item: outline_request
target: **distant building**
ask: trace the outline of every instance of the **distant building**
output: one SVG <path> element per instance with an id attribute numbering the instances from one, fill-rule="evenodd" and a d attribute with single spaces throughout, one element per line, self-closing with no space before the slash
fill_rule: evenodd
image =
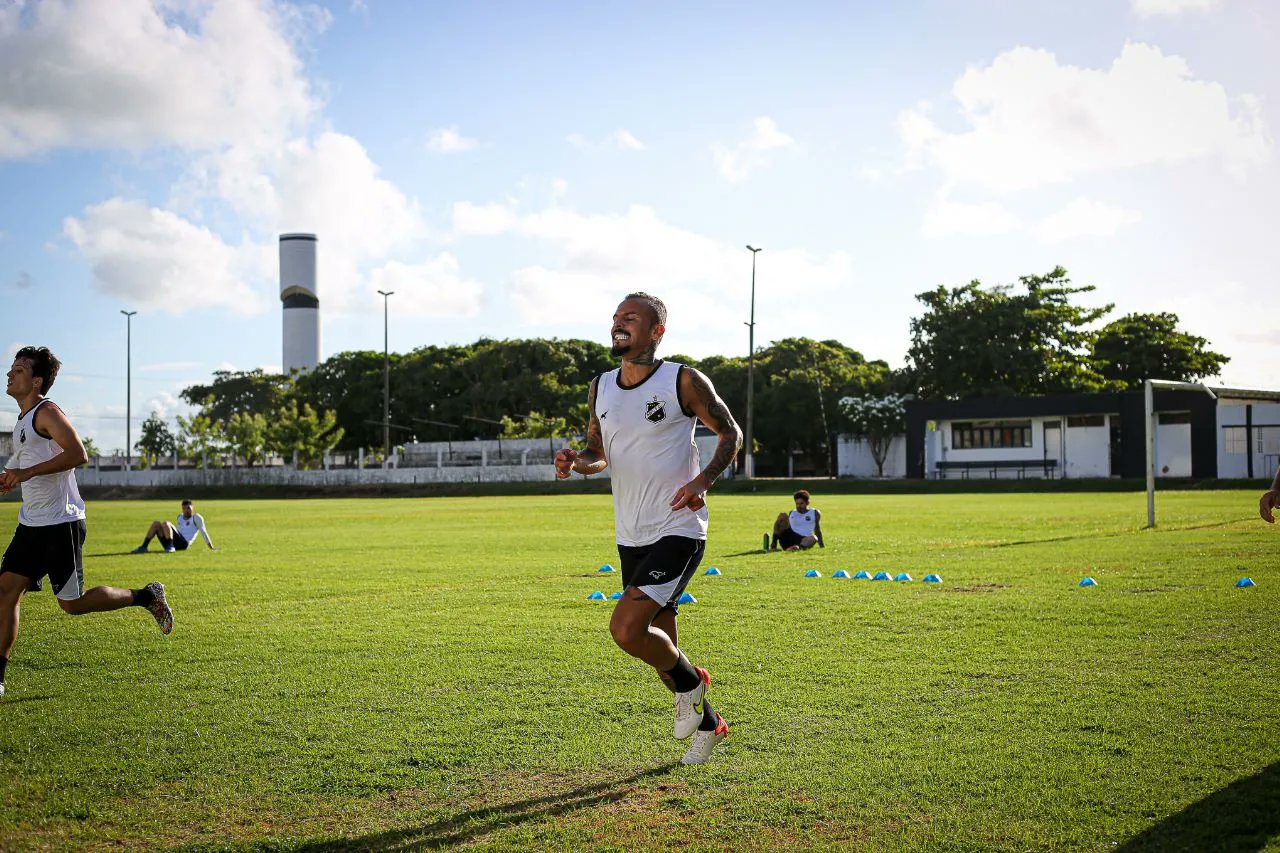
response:
<path id="1" fill-rule="evenodd" d="M 13 454 L 12 431 L 0 431 L 0 464 L 3 464 Z"/>
<path id="2" fill-rule="evenodd" d="M 941 401 L 911 400 L 906 404 L 907 432 L 903 440 L 893 440 L 884 475 L 936 479 L 1107 478 L 1144 478 L 1146 459 L 1143 392 L 1139 390 L 1113 393 L 1076 394 Z M 1213 387 L 1216 400 L 1200 390 L 1158 390 L 1154 392 L 1156 477 L 1270 478 L 1280 464 L 1280 392 Z M 846 436 L 838 442 L 840 476 L 874 476 L 875 470 L 865 445 Z"/>

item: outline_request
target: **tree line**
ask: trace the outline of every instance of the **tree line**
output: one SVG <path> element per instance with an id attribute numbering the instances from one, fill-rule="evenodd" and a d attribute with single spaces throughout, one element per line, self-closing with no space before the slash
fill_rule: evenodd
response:
<path id="1" fill-rule="evenodd" d="M 895 370 L 836 340 L 782 339 L 756 349 L 754 435 L 759 473 L 785 473 L 790 456 L 802 456 L 811 470 L 834 473 L 834 434 L 873 435 L 900 427 L 901 400 L 910 397 L 941 399 L 1130 389 L 1147 377 L 1188 381 L 1217 374 L 1228 358 L 1207 348 L 1207 340 L 1178 329 L 1179 319 L 1172 313 L 1130 314 L 1099 326 L 1115 306 L 1080 304 L 1095 287 L 1074 285 L 1061 266 L 1044 275 L 1023 276 L 1017 283 L 986 288 L 978 281 L 916 295 L 924 310 L 910 322 L 911 341 L 905 368 Z M 427 346 L 389 355 L 391 443 L 502 437 L 569 436 L 586 432 L 587 392 L 591 378 L 617 366 L 604 344 L 580 339 L 482 339 L 470 345 Z M 150 417 L 136 448 L 149 455 L 230 453 L 249 465 L 269 455 L 298 456 L 302 464 L 316 464 L 326 451 L 365 448 L 376 460 L 383 446 L 383 354 L 374 350 L 336 353 L 308 373 L 290 376 L 254 371 L 216 371 L 210 383 L 190 386 L 180 396 L 198 411 L 171 435 L 159 417 Z M 748 357 L 715 355 L 700 359 L 665 354 L 706 373 L 737 418 L 745 425 L 748 375 Z M 893 404 L 869 405 L 889 397 Z"/>

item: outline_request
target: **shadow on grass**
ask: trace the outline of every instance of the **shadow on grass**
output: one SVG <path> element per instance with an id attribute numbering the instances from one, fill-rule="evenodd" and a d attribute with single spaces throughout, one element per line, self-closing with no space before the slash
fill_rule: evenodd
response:
<path id="1" fill-rule="evenodd" d="M 1280 834 L 1280 761 L 1264 768 L 1254 775 L 1240 779 L 1173 814 L 1116 848 L 1125 852 L 1168 850 L 1209 850 L 1233 853 L 1250 853 L 1266 847 L 1270 839 Z"/>
<path id="2" fill-rule="evenodd" d="M 621 800 L 629 795 L 633 785 L 648 777 L 661 776 L 680 766 L 679 762 L 671 762 L 620 778 L 524 800 L 473 809 L 425 825 L 381 832 L 350 839 L 329 839 L 286 845 L 288 850 L 315 853 L 321 851 L 394 850 L 421 850 L 451 847 L 471 842 L 496 830 Z M 273 848 L 255 845 L 253 849 L 269 849 Z"/>
<path id="3" fill-rule="evenodd" d="M 83 554 L 84 558 L 96 558 L 116 556 L 124 556 L 136 553 L 130 550 L 118 552 L 104 552 L 89 554 Z M 142 553 L 147 555 L 156 554 L 166 554 L 165 550 L 161 549 L 156 552 L 147 551 Z"/>
<path id="4" fill-rule="evenodd" d="M 1117 538 L 1142 532 L 1146 528 L 1138 528 L 1131 530 L 1124 530 L 1111 533 L 1087 533 L 1048 538 L 1011 541 L 994 544 L 980 543 L 973 544 L 968 547 L 981 547 L 1004 548 L 1017 546 L 1045 544 L 1068 541 L 1085 540 L 1094 540 L 1106 538 Z M 1157 532 L 1176 532 L 1224 527 L 1241 523 L 1244 519 L 1233 519 L 1228 521 L 1214 522 L 1195 525 L 1156 527 Z"/>
<path id="5" fill-rule="evenodd" d="M 47 701 L 53 697 L 46 695 L 29 695 L 10 698 L 0 699 L 0 707 L 12 705 L 24 702 Z"/>

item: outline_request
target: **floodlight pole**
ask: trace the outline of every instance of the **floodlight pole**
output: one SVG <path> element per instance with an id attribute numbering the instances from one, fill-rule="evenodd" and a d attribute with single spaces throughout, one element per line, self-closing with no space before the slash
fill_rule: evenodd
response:
<path id="1" fill-rule="evenodd" d="M 744 464 L 743 468 L 744 476 L 748 479 L 754 478 L 753 427 L 754 365 L 754 315 L 756 268 L 756 255 L 763 249 L 754 247 L 748 244 L 746 248 L 752 253 L 752 268 L 750 314 L 750 320 L 747 324 L 749 329 L 749 349 L 747 403 Z"/>
<path id="2" fill-rule="evenodd" d="M 126 472 L 131 471 L 131 435 L 130 431 L 131 421 L 131 318 L 138 312 L 134 311 L 126 311 L 122 309 L 120 313 L 126 316 L 126 433 Z"/>
<path id="3" fill-rule="evenodd" d="M 389 296 L 393 295 L 394 291 L 384 291 L 378 290 L 377 293 L 384 296 L 384 465 L 384 469 L 389 468 L 390 452 L 389 390 L 389 381 L 388 310 Z"/>
<path id="4" fill-rule="evenodd" d="M 1173 390 L 1202 390 L 1216 401 L 1216 395 L 1204 383 L 1146 379 L 1144 385 L 1145 458 L 1147 505 L 1147 528 L 1152 529 L 1156 527 L 1155 514 L 1155 445 L 1156 436 L 1154 402 L 1154 388 Z"/>

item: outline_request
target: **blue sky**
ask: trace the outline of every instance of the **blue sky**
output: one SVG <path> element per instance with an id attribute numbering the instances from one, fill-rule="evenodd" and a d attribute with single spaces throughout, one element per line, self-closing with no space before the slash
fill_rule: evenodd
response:
<path id="1" fill-rule="evenodd" d="M 595 4 L 340 2 L 321 4 L 219 0 L 0 3 L 0 346 L 48 344 L 66 363 L 53 395 L 103 450 L 124 446 L 125 308 L 133 317 L 133 419 L 184 412 L 177 392 L 220 368 L 279 367 L 281 346 L 275 235 L 291 230 L 319 233 L 323 354 L 382 346 L 381 289 L 391 289 L 390 345 L 395 350 L 488 337 L 571 336 L 607 340 L 609 316 L 621 295 L 639 287 L 661 295 L 672 308 L 665 348 L 698 356 L 745 351 L 751 266 L 744 244 L 758 245 L 757 344 L 793 335 L 838 339 L 871 357 L 902 364 L 919 291 L 979 279 L 990 286 L 1062 265 L 1117 311 L 1170 311 L 1232 359 L 1220 379 L 1227 384 L 1280 388 L 1270 357 L 1280 339 L 1273 271 L 1279 266 L 1280 176 L 1272 133 L 1280 107 L 1280 12 L 1272 2 L 1180 0 Z"/>

